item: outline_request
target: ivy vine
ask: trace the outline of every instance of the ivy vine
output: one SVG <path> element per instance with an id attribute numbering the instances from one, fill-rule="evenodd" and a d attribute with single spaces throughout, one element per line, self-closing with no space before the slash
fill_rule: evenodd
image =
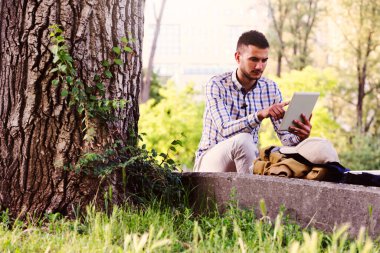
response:
<path id="1" fill-rule="evenodd" d="M 102 67 L 100 74 L 95 74 L 92 80 L 86 83 L 80 78 L 75 68 L 73 59 L 69 52 L 68 48 L 65 42 L 63 31 L 59 25 L 53 25 L 49 27 L 52 44 L 51 51 L 53 55 L 53 63 L 55 67 L 49 72 L 55 74 L 56 78 L 51 83 L 56 87 L 61 84 L 61 96 L 68 99 L 70 107 L 74 106 L 77 110 L 84 118 L 84 130 L 86 133 L 84 137 L 84 141 L 92 142 L 96 133 L 89 120 L 96 118 L 106 122 L 115 119 L 113 112 L 116 109 L 123 109 L 129 101 L 125 99 L 107 99 L 105 91 L 105 82 L 115 77 L 111 70 L 124 64 L 122 60 L 123 53 L 130 53 L 134 51 L 128 45 L 128 39 L 124 37 L 121 40 L 121 46 L 116 46 L 112 48 L 113 56 L 113 61 L 105 60 L 101 63 Z"/>

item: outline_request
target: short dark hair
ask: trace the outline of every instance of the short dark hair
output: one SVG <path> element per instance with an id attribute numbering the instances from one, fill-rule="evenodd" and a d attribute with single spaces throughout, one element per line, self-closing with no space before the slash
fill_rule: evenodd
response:
<path id="1" fill-rule="evenodd" d="M 257 47 L 263 49 L 269 48 L 269 44 L 266 38 L 263 33 L 259 32 L 255 30 L 252 30 L 245 32 L 239 37 L 236 50 L 238 50 L 240 46 L 244 45 L 249 46 L 247 45 L 252 45 Z"/>

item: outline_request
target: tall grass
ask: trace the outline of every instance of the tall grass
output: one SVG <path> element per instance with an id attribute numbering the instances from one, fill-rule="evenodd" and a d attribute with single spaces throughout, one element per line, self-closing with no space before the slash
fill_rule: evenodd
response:
<path id="1" fill-rule="evenodd" d="M 330 235 L 314 230 L 303 230 L 297 225 L 291 222 L 280 213 L 273 223 L 267 218 L 257 219 L 252 210 L 240 210 L 232 203 L 224 214 L 214 213 L 199 216 L 194 214 L 191 208 L 181 208 L 181 209 L 166 207 L 156 202 L 144 208 L 120 207 L 115 207 L 109 215 L 102 212 L 98 212 L 92 207 L 88 207 L 85 214 L 75 220 L 68 220 L 56 214 L 47 215 L 44 219 L 36 220 L 31 219 L 27 222 L 15 221 L 10 222 L 8 215 L 4 212 L 1 217 L 0 234 L 0 252 L 144 252 L 289 252 L 293 253 L 300 252 L 380 252 L 380 245 L 378 241 L 370 240 L 363 228 L 355 240 L 349 240 L 347 236 L 348 226 L 342 226 Z"/>

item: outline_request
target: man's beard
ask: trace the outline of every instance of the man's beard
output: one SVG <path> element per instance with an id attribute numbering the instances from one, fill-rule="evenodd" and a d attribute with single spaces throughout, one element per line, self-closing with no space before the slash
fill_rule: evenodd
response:
<path id="1" fill-rule="evenodd" d="M 252 80 L 257 80 L 261 78 L 262 72 L 260 71 L 253 71 L 253 74 L 255 74 L 255 77 L 251 77 L 253 76 L 245 71 L 243 71 L 244 76 L 248 79 L 254 81 Z"/>

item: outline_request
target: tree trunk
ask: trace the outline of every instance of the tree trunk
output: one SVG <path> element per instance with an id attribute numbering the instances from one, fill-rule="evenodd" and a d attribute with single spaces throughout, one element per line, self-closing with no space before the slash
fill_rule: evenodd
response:
<path id="1" fill-rule="evenodd" d="M 120 120 L 103 123 L 97 120 L 97 131 L 94 146 L 99 147 L 103 144 L 119 140 L 132 143 L 136 140 L 138 113 L 138 98 L 141 73 L 141 48 L 143 33 L 143 0 L 60 0 L 23 1 L 0 0 L 0 122 L 0 210 L 8 209 L 12 215 L 22 217 L 28 214 L 39 215 L 45 212 L 60 212 L 66 215 L 73 214 L 75 208 L 93 201 L 101 203 L 104 191 L 112 186 L 114 203 L 123 200 L 123 190 L 120 182 L 121 172 L 116 172 L 102 181 L 98 176 L 66 169 L 64 165 L 75 163 L 89 144 L 84 141 L 83 116 L 76 109 L 68 105 L 68 98 L 61 96 L 62 86 L 54 87 L 51 81 L 57 77 L 51 73 L 53 56 L 50 50 L 49 25 L 58 24 L 62 26 L 69 50 L 74 59 L 75 66 L 82 81 L 90 86 L 90 81 L 101 68 L 101 61 L 111 59 L 112 48 L 117 45 L 122 37 L 134 40 L 130 45 L 134 52 L 128 54 L 124 60 L 127 64 L 114 69 L 114 77 L 106 83 L 106 95 L 108 99 L 123 98 L 128 100 L 127 106 L 114 113 Z"/>
<path id="2" fill-rule="evenodd" d="M 150 98 L 151 81 L 153 73 L 154 61 L 155 54 L 159 35 L 161 26 L 161 22 L 166 2 L 166 0 L 162 0 L 162 1 L 159 14 L 156 18 L 156 22 L 154 34 L 149 59 L 148 65 L 143 83 L 143 84 L 140 95 L 140 103 L 144 103 Z"/>
<path id="3" fill-rule="evenodd" d="M 277 77 L 281 77 L 282 67 L 282 52 L 278 52 L 277 59 L 277 68 L 276 73 Z"/>
<path id="4" fill-rule="evenodd" d="M 358 66 L 358 91 L 357 110 L 357 128 L 360 133 L 362 133 L 364 132 L 363 123 L 363 103 L 365 95 L 365 91 L 366 73 L 365 68 L 361 69 L 360 70 L 360 66 Z"/>

